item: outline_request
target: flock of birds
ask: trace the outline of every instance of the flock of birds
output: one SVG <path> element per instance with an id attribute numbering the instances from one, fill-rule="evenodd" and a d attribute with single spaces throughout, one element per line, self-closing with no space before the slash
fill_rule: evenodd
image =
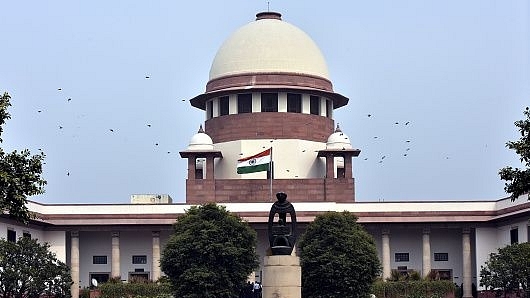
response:
<path id="1" fill-rule="evenodd" d="M 409 156 L 411 149 L 410 145 L 411 141 L 409 138 L 403 141 L 406 145 L 404 150 L 401 154 L 402 157 L 406 157 Z M 376 158 L 377 163 L 382 164 L 386 160 L 391 157 L 391 154 L 387 153 L 381 155 Z M 407 127 L 411 126 L 411 121 L 407 121 L 403 122 L 396 121 L 392 123 L 395 126 L 403 125 L 401 126 Z M 114 127 L 111 127 L 107 129 L 109 133 L 117 133 L 118 130 Z M 367 118 L 373 119 L 375 118 L 373 114 L 366 114 Z M 65 102 L 69 103 L 72 102 L 72 97 L 67 97 Z M 379 136 L 373 136 L 373 140 L 380 140 L 383 138 Z M 363 157 L 362 160 L 364 161 L 373 160 L 373 158 Z M 144 125 L 148 128 L 151 128 L 153 126 L 151 123 L 147 123 Z M 59 130 L 63 130 L 65 127 L 61 124 L 59 124 L 58 127 Z M 159 147 L 160 143 L 158 141 L 153 143 L 155 147 Z M 69 170 L 65 172 L 67 176 L 71 176 L 71 172 Z M 146 75 L 145 78 L 147 80 L 151 79 L 150 75 Z M 64 90 L 61 88 L 57 88 L 58 93 Z M 40 109 L 36 111 L 41 114 L 44 110 Z M 167 154 L 171 154 L 172 150 L 166 150 Z M 184 102 L 187 100 L 183 99 L 181 100 Z M 302 152 L 306 152 L 306 150 L 302 150 Z M 242 153 L 239 155 L 243 156 L 244 154 Z M 40 147 L 39 149 L 41 152 L 42 150 Z M 270 141 L 273 142 L 273 140 Z"/>
<path id="2" fill-rule="evenodd" d="M 110 134 L 118 133 L 118 129 L 114 127 L 111 127 L 107 129 Z M 67 128 L 62 124 L 58 124 L 57 127 L 60 131 Z M 156 148 L 160 147 L 160 143 L 157 141 L 153 143 Z M 150 123 L 146 123 L 145 125 L 147 128 L 151 128 L 154 126 Z M 72 102 L 72 97 L 68 97 L 67 96 L 66 101 L 68 103 Z M 66 176 L 70 176 L 72 172 L 69 170 L 66 171 Z M 43 113 L 45 112 L 43 109 L 39 109 L 38 108 L 37 113 Z M 60 87 L 56 89 L 58 90 L 57 91 L 61 93 L 64 89 Z M 146 75 L 145 78 L 147 80 L 151 79 L 150 75 Z M 166 151 L 166 154 L 171 154 L 172 152 L 173 151 L 170 150 Z M 43 152 L 43 148 L 38 148 L 38 151 Z M 186 99 L 182 99 L 182 103 L 186 101 Z M 47 162 L 43 162 L 44 165 Z"/>

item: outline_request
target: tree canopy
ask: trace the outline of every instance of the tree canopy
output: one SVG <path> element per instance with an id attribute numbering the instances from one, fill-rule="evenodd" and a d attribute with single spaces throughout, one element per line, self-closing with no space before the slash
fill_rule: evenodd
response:
<path id="1" fill-rule="evenodd" d="M 58 260 L 55 255 L 49 251 L 49 244 L 39 244 L 35 239 L 31 239 L 27 237 L 22 237 L 15 243 L 0 239 L 0 297 L 9 297 L 32 298 L 41 297 L 41 295 L 52 295 L 57 298 L 66 297 L 71 297 L 70 292 L 70 287 L 72 283 L 69 268 L 66 264 Z"/>
<path id="2" fill-rule="evenodd" d="M 299 243 L 302 272 L 302 289 L 303 297 L 309 298 L 316 297 L 324 298 L 329 297 L 368 297 L 371 285 L 379 275 L 381 269 L 374 240 L 357 222 L 357 217 L 351 213 L 345 211 L 341 213 L 329 212 L 318 216 L 308 227 L 306 231 L 301 237 Z"/>
<path id="3" fill-rule="evenodd" d="M 528 106 L 523 112 L 527 119 L 516 121 L 514 124 L 519 130 L 521 137 L 518 141 L 510 141 L 506 143 L 506 147 L 514 151 L 520 156 L 520 161 L 525 165 L 526 169 L 513 168 L 509 166 L 502 168 L 499 172 L 501 179 L 506 181 L 504 190 L 511 195 L 512 201 L 516 199 L 521 195 L 530 192 L 530 110 Z M 528 198 L 530 201 L 530 194 Z"/>
<path id="4" fill-rule="evenodd" d="M 228 212 L 225 207 L 211 203 L 200 206 L 192 206 L 183 216 L 179 217 L 173 226 L 174 230 L 167 243 L 161 258 L 161 269 L 169 277 L 176 297 L 196 298 L 209 297 L 238 297 L 239 291 L 249 276 L 259 265 L 256 250 L 257 239 L 256 232 L 245 222 L 239 217 Z"/>
<path id="5" fill-rule="evenodd" d="M 530 279 L 530 243 L 526 243 L 514 244 L 498 249 L 497 253 L 491 253 L 484 266 L 481 266 L 480 277 L 480 285 L 485 287 L 489 290 L 502 290 L 506 294 L 521 289 L 528 294 Z"/>
<path id="6" fill-rule="evenodd" d="M 30 155 L 30 151 L 26 149 L 20 152 L 14 151 L 7 154 L 0 146 L 0 213 L 6 213 L 12 218 L 18 221 L 26 223 L 31 219 L 31 215 L 26 206 L 28 196 L 30 196 L 43 193 L 46 181 L 41 178 L 42 171 L 42 162 L 45 156 L 44 153 L 37 155 Z M 3 126 L 8 119 L 10 119 L 10 115 L 7 110 L 10 105 L 10 94 L 4 93 L 0 98 L 0 143 L 2 143 L 2 138 Z"/>

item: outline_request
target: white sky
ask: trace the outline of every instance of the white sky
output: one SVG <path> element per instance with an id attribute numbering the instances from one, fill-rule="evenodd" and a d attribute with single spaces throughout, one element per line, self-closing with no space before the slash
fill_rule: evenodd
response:
<path id="1" fill-rule="evenodd" d="M 188 100 L 204 91 L 211 62 L 222 42 L 239 27 L 254 20 L 256 13 L 267 9 L 267 1 L 2 1 L 0 22 L 0 92 L 8 91 L 12 97 L 11 119 L 5 126 L 3 149 L 8 150 L 28 148 L 35 154 L 40 148 L 47 154 L 43 177 L 48 181 L 45 194 L 30 199 L 44 203 L 128 203 L 130 194 L 147 193 L 169 194 L 175 202 L 185 202 L 186 161 L 177 152 L 183 150 L 204 119 L 204 113 L 190 106 Z M 504 147 L 506 141 L 520 138 L 513 122 L 523 118 L 522 109 L 530 104 L 530 4 L 527 0 L 499 1 L 333 1 L 271 1 L 269 9 L 282 13 L 284 20 L 302 29 L 314 39 L 326 58 L 335 91 L 350 98 L 349 105 L 335 111 L 335 119 L 362 154 L 353 161 L 357 201 L 498 199 L 506 196 L 497 170 L 507 165 L 521 167 L 516 154 Z"/>

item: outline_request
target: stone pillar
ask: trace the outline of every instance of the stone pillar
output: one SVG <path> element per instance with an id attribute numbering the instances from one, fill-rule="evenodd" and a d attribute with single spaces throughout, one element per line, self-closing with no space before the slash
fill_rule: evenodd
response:
<path id="1" fill-rule="evenodd" d="M 70 264 L 71 276 L 73 283 L 71 286 L 71 294 L 72 298 L 79 298 L 80 276 L 80 260 L 79 255 L 80 257 L 79 248 L 79 231 L 70 231 L 71 239 L 71 250 L 70 254 L 71 254 Z"/>
<path id="2" fill-rule="evenodd" d="M 188 180 L 195 180 L 196 164 L 196 160 L 195 156 L 191 156 L 189 157 L 188 158 Z"/>
<path id="3" fill-rule="evenodd" d="M 464 227 L 462 237 L 463 259 L 463 298 L 472 298 L 471 263 L 471 252 L 470 233 L 470 229 Z"/>
<path id="4" fill-rule="evenodd" d="M 264 259 L 262 294 L 262 298 L 301 298 L 301 270 L 299 258 L 292 255 L 272 255 L 270 256 L 265 256 Z"/>
<path id="5" fill-rule="evenodd" d="M 120 238 L 119 232 L 112 232 L 111 237 L 112 237 L 112 241 L 111 262 L 111 277 L 119 277 L 121 280 L 120 265 L 120 255 L 119 236 Z"/>
<path id="6" fill-rule="evenodd" d="M 382 256 L 383 276 L 383 280 L 385 280 L 390 277 L 391 273 L 391 264 L 390 243 L 390 231 L 387 229 L 383 229 L 382 234 Z"/>
<path id="7" fill-rule="evenodd" d="M 160 232 L 158 231 L 153 231 L 152 234 L 152 267 L 151 280 L 153 281 L 157 281 L 160 277 L 161 273 L 160 266 Z"/>
<path id="8" fill-rule="evenodd" d="M 334 156 L 332 155 L 327 155 L 326 158 L 326 178 L 328 179 L 332 179 L 335 177 L 334 174 Z"/>
<path id="9" fill-rule="evenodd" d="M 422 270 L 422 277 L 427 277 L 431 270 L 431 256 L 430 235 L 430 229 L 426 228 L 424 229 L 423 230 L 423 235 L 422 248 L 423 252 L 422 261 L 423 265 Z"/>
<path id="10" fill-rule="evenodd" d="M 206 179 L 209 180 L 214 180 L 214 156 L 207 156 L 206 159 L 206 163 L 205 167 L 207 167 L 203 170 L 206 170 Z"/>
<path id="11" fill-rule="evenodd" d="M 343 155 L 344 165 L 345 177 L 346 179 L 350 179 L 353 178 L 352 159 L 352 158 L 351 154 L 345 154 Z"/>

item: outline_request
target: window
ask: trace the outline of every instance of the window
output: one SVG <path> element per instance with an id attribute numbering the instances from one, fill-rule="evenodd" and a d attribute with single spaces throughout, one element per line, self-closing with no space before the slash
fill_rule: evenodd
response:
<path id="1" fill-rule="evenodd" d="M 147 256 L 145 255 L 133 255 L 132 258 L 132 264 L 147 264 Z"/>
<path id="2" fill-rule="evenodd" d="M 450 269 L 432 269 L 432 270 L 435 274 L 436 278 L 442 280 L 452 280 L 452 270 Z"/>
<path id="3" fill-rule="evenodd" d="M 511 244 L 515 244 L 518 243 L 518 229 L 517 227 L 510 229 L 510 240 Z"/>
<path id="4" fill-rule="evenodd" d="M 246 113 L 251 113 L 252 111 L 252 94 L 248 93 L 244 94 L 238 94 L 237 96 L 238 112 L 239 114 Z"/>
<path id="5" fill-rule="evenodd" d="M 395 262 L 408 262 L 409 260 L 409 253 L 395 253 Z"/>
<path id="6" fill-rule="evenodd" d="M 448 261 L 448 253 L 434 253 L 434 261 Z"/>
<path id="7" fill-rule="evenodd" d="M 320 115 L 320 97 L 316 96 L 310 96 L 310 114 L 316 115 Z"/>
<path id="8" fill-rule="evenodd" d="M 29 232 L 25 231 L 23 233 L 23 237 L 26 238 L 31 239 L 31 234 Z"/>
<path id="9" fill-rule="evenodd" d="M 331 118 L 332 116 L 332 109 L 333 109 L 332 105 L 332 101 L 328 100 L 326 100 L 326 117 Z"/>
<path id="10" fill-rule="evenodd" d="M 130 272 L 129 275 L 129 281 L 143 281 L 145 282 L 149 280 L 149 273 L 145 272 Z"/>
<path id="11" fill-rule="evenodd" d="M 229 114 L 229 98 L 228 96 L 224 96 L 219 98 L 219 110 L 220 116 L 227 115 Z"/>
<path id="12" fill-rule="evenodd" d="M 297 113 L 301 113 L 301 94 L 296 94 L 288 93 L 287 96 L 287 112 Z"/>
<path id="13" fill-rule="evenodd" d="M 207 119 L 209 119 L 213 118 L 213 101 L 211 100 L 207 102 Z"/>
<path id="14" fill-rule="evenodd" d="M 107 264 L 107 256 L 105 255 L 101 255 L 97 256 L 93 256 L 93 264 Z"/>
<path id="15" fill-rule="evenodd" d="M 261 112 L 278 112 L 278 94 L 276 93 L 262 93 L 261 96 Z"/>
<path id="16" fill-rule="evenodd" d="M 7 241 L 12 242 L 16 242 L 16 231 L 9 229 L 7 231 Z"/>
<path id="17" fill-rule="evenodd" d="M 90 276 L 90 280 L 91 282 L 93 278 L 94 279 L 99 283 L 97 284 L 101 284 L 109 281 L 110 273 L 90 273 L 89 276 Z"/>

